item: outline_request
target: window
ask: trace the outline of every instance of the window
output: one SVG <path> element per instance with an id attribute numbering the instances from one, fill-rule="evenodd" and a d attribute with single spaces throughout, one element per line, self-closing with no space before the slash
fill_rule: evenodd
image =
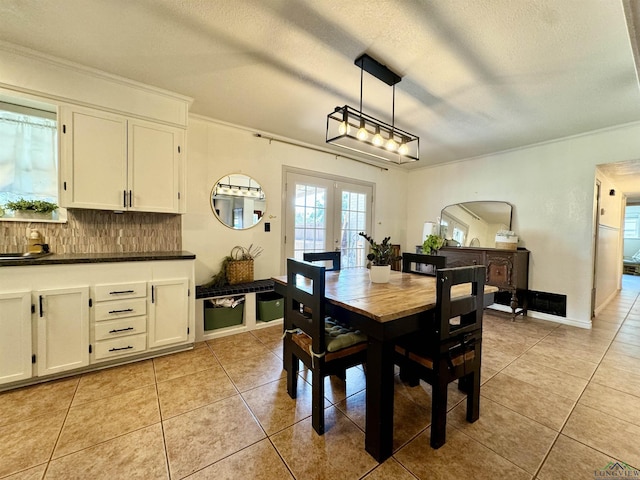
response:
<path id="1" fill-rule="evenodd" d="M 627 206 L 625 210 L 624 229 L 624 238 L 633 238 L 635 239 L 640 238 L 640 205 L 635 205 L 633 206 Z"/>
<path id="2" fill-rule="evenodd" d="M 23 198 L 33 200 L 42 200 L 58 204 L 58 168 L 57 125 L 55 112 L 12 103 L 0 102 L 0 205 Z"/>
<path id="3" fill-rule="evenodd" d="M 470 227 L 453 216 L 444 212 L 441 221 L 441 235 L 446 239 L 452 239 L 458 242 L 459 245 L 465 245 L 466 238 Z"/>

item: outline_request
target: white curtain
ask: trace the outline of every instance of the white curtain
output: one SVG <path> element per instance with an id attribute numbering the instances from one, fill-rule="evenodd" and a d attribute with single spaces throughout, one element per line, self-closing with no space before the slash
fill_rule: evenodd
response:
<path id="1" fill-rule="evenodd" d="M 57 145 L 56 120 L 0 110 L 0 204 L 4 204 L 8 201 L 24 198 L 57 202 L 58 196 Z"/>

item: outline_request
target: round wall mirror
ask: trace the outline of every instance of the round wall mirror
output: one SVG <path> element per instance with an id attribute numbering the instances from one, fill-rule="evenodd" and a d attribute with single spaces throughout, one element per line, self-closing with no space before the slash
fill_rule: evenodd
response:
<path id="1" fill-rule="evenodd" d="M 215 184 L 211 193 L 211 207 L 217 218 L 225 225 L 234 229 L 248 229 L 259 223 L 266 210 L 266 196 L 261 186 L 255 179 L 243 174 L 230 174 L 219 179 Z"/>

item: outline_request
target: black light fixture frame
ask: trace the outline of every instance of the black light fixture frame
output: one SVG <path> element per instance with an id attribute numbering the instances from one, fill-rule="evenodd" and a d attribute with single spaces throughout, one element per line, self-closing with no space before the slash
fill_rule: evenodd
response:
<path id="1" fill-rule="evenodd" d="M 334 111 L 327 115 L 326 142 L 357 152 L 400 164 L 419 160 L 419 137 L 408 132 L 395 127 L 395 84 L 401 81 L 401 77 L 367 54 L 363 54 L 354 61 L 355 65 L 361 68 L 360 103 L 360 109 L 357 110 L 347 105 L 335 107 Z M 363 74 L 364 70 L 393 88 L 392 123 L 388 124 L 362 112 Z M 373 138 L 374 134 L 386 135 L 381 139 L 386 141 L 392 139 L 398 145 L 413 146 L 405 153 L 399 153 L 397 149 L 393 152 L 386 149 L 384 143 L 374 143 Z M 361 127 L 367 131 L 366 139 L 362 139 L 350 132 L 357 132 Z M 331 125 L 340 124 L 343 129 L 331 134 Z"/>
<path id="2" fill-rule="evenodd" d="M 402 77 L 390 70 L 387 66 L 382 64 L 367 54 L 363 54 L 354 61 L 354 64 L 390 86 L 393 86 L 401 81 Z"/>

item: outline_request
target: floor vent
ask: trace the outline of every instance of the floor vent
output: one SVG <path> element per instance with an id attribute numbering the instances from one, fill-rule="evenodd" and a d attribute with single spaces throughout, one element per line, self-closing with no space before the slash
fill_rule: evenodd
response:
<path id="1" fill-rule="evenodd" d="M 528 306 L 528 310 L 564 317 L 566 317 L 566 303 L 567 299 L 566 295 L 535 291 L 527 291 L 526 296 Z M 509 306 L 511 301 L 511 292 L 499 292 L 495 294 L 495 302 L 499 304 Z M 525 292 L 518 292 L 519 305 L 522 305 L 525 299 Z"/>

